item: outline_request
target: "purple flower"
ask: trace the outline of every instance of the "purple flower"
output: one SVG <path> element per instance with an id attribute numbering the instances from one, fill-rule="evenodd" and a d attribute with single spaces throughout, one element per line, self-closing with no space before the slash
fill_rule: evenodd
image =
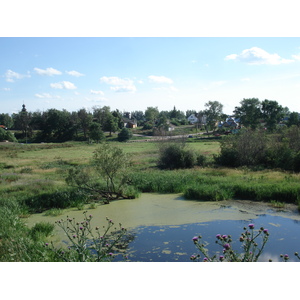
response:
<path id="1" fill-rule="evenodd" d="M 230 249 L 230 244 L 227 243 L 223 245 L 224 249 L 226 250 Z"/>
<path id="2" fill-rule="evenodd" d="M 250 223 L 252 224 L 250 224 L 247 226 L 251 229 L 254 229 L 254 224 Z"/>
<path id="3" fill-rule="evenodd" d="M 222 255 L 219 257 L 220 261 L 223 261 L 224 260 L 224 256 Z"/>
<path id="4" fill-rule="evenodd" d="M 263 231 L 266 235 L 268 233 L 268 229 L 264 229 Z"/>
<path id="5" fill-rule="evenodd" d="M 218 233 L 216 236 L 217 239 L 220 239 L 221 237 L 220 233 L 219 235 Z"/>
<path id="6" fill-rule="evenodd" d="M 112 254 L 111 252 L 107 255 L 112 256 L 113 256 L 113 252 Z"/>
<path id="7" fill-rule="evenodd" d="M 204 262 L 208 262 L 208 260 L 205 256 L 203 260 Z"/>
<path id="8" fill-rule="evenodd" d="M 50 244 L 46 243 L 45 242 L 45 246 L 48 246 Z"/>
<path id="9" fill-rule="evenodd" d="M 195 242 L 198 241 L 198 237 L 196 236 L 194 237 L 193 238 L 192 240 Z"/>

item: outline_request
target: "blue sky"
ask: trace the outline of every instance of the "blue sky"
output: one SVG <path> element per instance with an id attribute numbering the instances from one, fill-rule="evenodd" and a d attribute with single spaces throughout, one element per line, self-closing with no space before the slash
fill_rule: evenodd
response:
<path id="1" fill-rule="evenodd" d="M 300 111 L 300 37 L 257 37 L 159 37 L 155 38 L 149 37 L 68 37 L 0 37 L 0 89 L 1 113 L 11 113 L 19 111 L 24 101 L 28 111 L 45 110 L 52 108 L 74 111 L 83 108 L 92 109 L 93 106 L 110 106 L 112 110 L 117 109 L 124 111 L 144 110 L 150 106 L 158 107 L 159 110 L 171 110 L 174 106 L 183 111 L 190 109 L 200 110 L 204 109 L 204 104 L 211 100 L 217 100 L 223 104 L 225 113 L 230 114 L 243 98 L 255 97 L 261 99 L 275 100 L 292 111 Z"/>

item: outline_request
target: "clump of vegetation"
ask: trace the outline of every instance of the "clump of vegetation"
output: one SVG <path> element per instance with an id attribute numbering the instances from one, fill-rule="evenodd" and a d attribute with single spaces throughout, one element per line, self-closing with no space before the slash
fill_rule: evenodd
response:
<path id="1" fill-rule="evenodd" d="M 237 167 L 246 166 L 258 169 L 259 168 L 279 168 L 285 170 L 300 172 L 300 143 L 299 145 L 300 128 L 296 126 L 293 126 L 278 133 L 271 135 L 262 130 L 242 130 L 237 134 L 226 137 L 221 140 L 221 149 L 220 154 L 215 156 L 215 161 L 217 164 L 229 167 Z"/>
<path id="2" fill-rule="evenodd" d="M 223 248 L 222 254 L 218 256 L 216 254 L 211 256 L 209 254 L 205 246 L 201 241 L 202 236 L 196 236 L 192 239 L 196 247 L 204 257 L 203 256 L 203 261 L 210 262 L 217 262 L 215 261 L 224 262 L 257 262 L 260 256 L 263 252 L 265 246 L 268 240 L 269 234 L 268 229 L 261 227 L 258 231 L 254 230 L 254 224 L 249 224 L 248 228 L 244 227 L 244 231 L 241 235 L 239 239 L 243 250 L 242 254 L 237 251 L 233 250 L 232 243 L 232 239 L 230 235 L 226 235 L 216 234 L 216 243 Z M 190 260 L 198 260 L 202 257 L 199 253 L 198 255 L 192 255 Z M 257 240 L 260 238 L 262 243 L 259 245 Z"/>
<path id="3" fill-rule="evenodd" d="M 118 249 L 122 249 L 126 248 L 126 239 L 124 240 L 126 233 L 126 229 L 119 223 L 119 228 L 113 227 L 114 223 L 111 219 L 107 218 L 107 227 L 103 226 L 103 232 L 97 225 L 94 229 L 92 226 L 92 215 L 87 216 L 86 210 L 84 213 L 84 219 L 82 222 L 78 222 L 74 219 L 68 218 L 65 220 L 60 220 L 55 223 L 65 232 L 68 239 L 68 245 L 67 249 L 63 248 L 57 248 L 53 246 L 53 243 L 50 244 L 46 243 L 45 246 L 55 253 L 55 255 L 59 260 L 69 262 L 95 262 L 112 261 L 113 257 L 118 253 Z"/>
<path id="4" fill-rule="evenodd" d="M 131 139 L 133 135 L 130 129 L 126 128 L 123 128 L 118 135 L 118 141 L 121 142 L 125 142 Z"/>
<path id="5" fill-rule="evenodd" d="M 187 147 L 186 141 L 177 141 L 173 142 L 162 142 L 159 146 L 159 155 L 158 166 L 163 169 L 179 169 L 192 168 L 198 165 L 204 165 L 206 161 L 205 156 L 197 153 L 193 150 Z"/>
<path id="6" fill-rule="evenodd" d="M 118 147 L 114 147 L 107 143 L 101 145 L 94 151 L 94 155 L 90 165 L 86 167 L 79 167 L 70 169 L 66 181 L 69 185 L 77 188 L 86 193 L 90 193 L 90 197 L 103 200 L 108 204 L 111 199 L 126 198 L 135 198 L 132 188 L 130 196 L 129 194 L 127 172 L 128 174 L 128 168 L 131 164 L 129 157 Z"/>

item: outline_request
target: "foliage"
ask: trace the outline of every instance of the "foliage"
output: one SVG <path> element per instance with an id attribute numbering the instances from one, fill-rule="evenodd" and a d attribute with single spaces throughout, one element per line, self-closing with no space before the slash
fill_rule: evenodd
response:
<path id="1" fill-rule="evenodd" d="M 2 128 L 0 128 L 0 141 L 4 141 L 6 140 L 10 142 L 17 142 L 17 140 L 13 134 L 9 131 L 6 130 Z"/>
<path id="2" fill-rule="evenodd" d="M 261 105 L 262 117 L 269 131 L 274 131 L 276 127 L 276 123 L 277 125 L 283 117 L 284 115 L 283 110 L 284 110 L 282 106 L 277 103 L 277 101 L 267 100 L 267 99 L 263 101 L 262 101 Z"/>
<path id="3" fill-rule="evenodd" d="M 133 135 L 132 134 L 131 130 L 127 128 L 123 128 L 118 135 L 118 141 L 123 142 L 125 142 L 131 139 Z"/>
<path id="4" fill-rule="evenodd" d="M 218 261 L 223 262 L 257 262 L 264 249 L 265 246 L 268 240 L 269 234 L 268 230 L 261 227 L 258 231 L 254 229 L 254 224 L 248 224 L 248 229 L 244 226 L 244 231 L 240 236 L 239 240 L 242 244 L 241 246 L 243 250 L 242 254 L 233 250 L 232 243 L 232 239 L 230 235 L 225 235 L 217 234 L 216 237 L 217 238 L 216 243 L 223 248 L 222 255 L 217 256 L 217 255 L 210 256 L 205 246 L 201 241 L 202 236 L 197 236 L 192 239 L 196 247 L 200 252 L 204 256 L 203 261 L 210 262 L 214 262 Z M 199 260 L 201 256 L 200 254 L 191 256 L 191 260 Z M 261 240 L 261 245 L 258 244 L 258 238 L 262 239 Z"/>
<path id="5" fill-rule="evenodd" d="M 221 149 L 220 153 L 216 158 L 216 163 L 223 165 L 236 167 L 237 166 L 251 166 L 263 164 L 265 160 L 264 154 L 266 147 L 266 142 L 267 142 L 265 133 L 263 131 L 241 130 L 239 134 L 228 136 L 221 140 Z"/>
<path id="6" fill-rule="evenodd" d="M 84 213 L 84 219 L 82 222 L 78 222 L 74 219 L 69 218 L 55 222 L 65 233 L 68 239 L 69 244 L 67 249 L 54 247 L 53 243 L 47 243 L 44 245 L 52 250 L 58 258 L 58 260 L 69 262 L 100 262 L 111 261 L 118 248 L 125 248 L 126 241 L 122 240 L 126 233 L 126 229 L 119 223 L 119 230 L 115 227 L 113 232 L 112 230 L 115 223 L 110 219 L 106 218 L 108 226 L 103 226 L 103 233 L 98 226 L 94 228 L 92 226 L 92 215 L 87 216 L 86 210 Z"/>
<path id="7" fill-rule="evenodd" d="M 101 125 L 99 123 L 93 122 L 90 124 L 89 131 L 89 135 L 90 139 L 91 139 L 97 142 L 98 143 L 104 140 L 105 140 L 105 136 L 103 130 L 102 132 Z"/>
<path id="8" fill-rule="evenodd" d="M 241 102 L 240 100 L 240 105 L 239 107 L 235 107 L 234 113 L 236 117 L 240 119 L 240 123 L 244 126 L 248 128 L 255 129 L 257 128 L 259 124 L 259 120 L 260 120 L 262 116 L 260 106 L 261 104 L 258 98 L 249 98 L 245 99 L 245 97 Z"/>
<path id="9" fill-rule="evenodd" d="M 192 168 L 198 165 L 204 165 L 207 159 L 203 155 L 196 153 L 196 151 L 190 148 L 186 145 L 185 141 L 181 140 L 182 141 L 164 142 L 159 143 L 159 155 L 158 166 L 163 169 L 171 169 Z"/>
<path id="10" fill-rule="evenodd" d="M 279 168 L 299 172 L 300 170 L 300 129 L 295 126 L 291 126 L 293 127 L 287 128 L 280 133 L 269 135 L 268 136 L 264 130 L 241 130 L 238 134 L 226 137 L 221 140 L 221 150 L 219 154 L 215 156 L 215 162 L 220 165 L 231 167 L 249 166 L 257 168 L 261 167 L 274 168 Z"/>
<path id="11" fill-rule="evenodd" d="M 40 223 L 36 223 L 30 230 L 30 234 L 33 240 L 37 241 L 38 240 L 43 239 L 51 235 L 54 229 L 55 225 L 48 222 L 38 222 Z"/>
<path id="12" fill-rule="evenodd" d="M 87 167 L 79 167 L 70 169 L 66 180 L 69 185 L 75 186 L 81 190 L 91 193 L 95 197 L 99 197 L 108 201 L 108 202 L 112 199 L 132 197 L 133 196 L 128 196 L 128 189 L 126 192 L 127 182 L 127 171 L 131 164 L 131 162 L 127 154 L 124 153 L 122 149 L 106 143 L 101 145 L 94 151 L 94 155 L 90 165 Z"/>
<path id="13" fill-rule="evenodd" d="M 207 122 L 207 126 L 208 127 L 213 130 L 215 129 L 216 125 L 220 118 L 223 113 L 223 106 L 220 102 L 216 101 L 210 101 L 204 105 L 207 107 L 204 111 L 205 116 L 206 114 Z M 207 132 L 208 132 L 208 128 L 207 128 Z"/>

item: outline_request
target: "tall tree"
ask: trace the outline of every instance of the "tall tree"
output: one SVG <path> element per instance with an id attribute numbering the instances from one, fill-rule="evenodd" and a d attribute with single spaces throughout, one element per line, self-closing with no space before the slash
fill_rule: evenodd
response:
<path id="1" fill-rule="evenodd" d="M 216 101 L 210 101 L 206 103 L 205 104 L 206 110 L 205 108 L 204 113 L 206 116 L 206 129 L 208 133 L 208 128 L 215 130 L 217 122 L 219 121 L 221 116 L 223 113 L 223 106 L 220 102 Z"/>
<path id="2" fill-rule="evenodd" d="M 240 105 L 239 107 L 235 107 L 234 113 L 236 118 L 239 118 L 240 120 L 241 125 L 254 129 L 258 127 L 260 119 L 262 118 L 261 111 L 260 106 L 261 108 L 261 104 L 258 98 L 244 98 L 241 102 L 240 100 Z"/>
<path id="3" fill-rule="evenodd" d="M 294 125 L 299 126 L 300 124 L 300 114 L 297 112 L 294 112 L 290 113 L 287 123 L 287 126 L 290 127 Z"/>
<path id="4" fill-rule="evenodd" d="M 265 99 L 267 100 L 262 101 L 261 105 L 262 117 L 266 124 L 268 130 L 272 131 L 276 128 L 276 124 L 278 124 L 283 117 L 284 116 L 283 107 L 279 105 L 277 101 L 269 100 Z"/>
<path id="5" fill-rule="evenodd" d="M 85 139 L 87 138 L 87 134 L 93 119 L 93 115 L 90 113 L 84 108 L 83 108 L 79 110 L 78 113 L 79 122 L 82 130 L 83 130 L 84 137 Z"/>
<path id="6" fill-rule="evenodd" d="M 155 123 L 159 115 L 159 111 L 157 107 L 147 107 L 146 112 L 145 110 L 145 115 L 146 121 L 151 122 L 153 124 Z"/>

